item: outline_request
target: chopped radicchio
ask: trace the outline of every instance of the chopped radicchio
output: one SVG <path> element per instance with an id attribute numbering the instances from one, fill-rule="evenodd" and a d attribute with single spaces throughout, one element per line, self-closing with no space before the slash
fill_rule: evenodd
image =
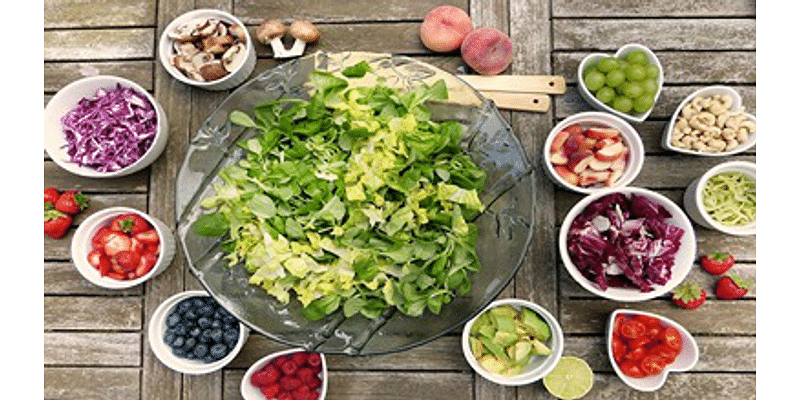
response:
<path id="1" fill-rule="evenodd" d="M 62 117 L 61 121 L 67 143 L 65 146 L 71 162 L 103 172 L 113 172 L 129 166 L 141 158 L 151 146 L 156 135 L 157 121 L 155 108 L 145 96 L 131 88 L 127 88 L 118 84 L 114 90 L 99 89 L 94 98 L 84 98 L 79 101 L 77 106 Z"/>
<path id="2" fill-rule="evenodd" d="M 590 203 L 574 220 L 570 227 L 567 239 L 567 246 L 571 261 L 586 278 L 593 281 L 602 291 L 610 287 L 634 287 L 645 293 L 653 290 L 653 285 L 663 285 L 670 279 L 675 256 L 679 249 L 684 230 L 665 221 L 673 216 L 662 206 L 643 195 L 633 194 L 628 197 L 620 193 L 614 193 L 602 197 Z"/>

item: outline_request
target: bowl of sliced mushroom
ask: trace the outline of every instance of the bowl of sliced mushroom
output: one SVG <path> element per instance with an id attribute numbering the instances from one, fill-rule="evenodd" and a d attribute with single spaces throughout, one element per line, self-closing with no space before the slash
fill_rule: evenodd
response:
<path id="1" fill-rule="evenodd" d="M 746 112 L 740 94 L 727 86 L 709 86 L 696 91 L 687 97 L 679 106 L 674 113 L 662 136 L 662 145 L 665 149 L 692 155 L 709 156 L 727 156 L 739 153 L 751 148 L 756 142 L 756 117 Z"/>
<path id="2" fill-rule="evenodd" d="M 159 56 L 164 67 L 175 79 L 190 85 L 210 90 L 224 90 L 232 88 L 244 82 L 252 72 L 256 63 L 256 54 L 253 42 L 244 24 L 238 19 L 227 12 L 211 9 L 198 9 L 186 13 L 173 20 L 165 29 L 160 39 L 159 48 Z"/>

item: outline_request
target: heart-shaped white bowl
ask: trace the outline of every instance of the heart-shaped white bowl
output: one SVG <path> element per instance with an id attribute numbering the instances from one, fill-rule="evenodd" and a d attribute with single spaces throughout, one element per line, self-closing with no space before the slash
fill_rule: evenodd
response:
<path id="1" fill-rule="evenodd" d="M 590 104 L 593 108 L 611 113 L 631 122 L 643 122 L 650 114 L 653 108 L 644 113 L 622 113 L 603 103 L 596 98 L 586 87 L 582 78 L 584 70 L 590 65 L 609 55 L 602 53 L 592 53 L 585 57 L 581 62 L 578 68 L 577 75 L 577 81 L 580 94 L 586 102 Z M 656 65 L 659 70 L 658 85 L 658 89 L 654 98 L 654 105 L 658 100 L 663 86 L 664 78 L 663 67 L 655 54 L 647 47 L 643 45 L 635 43 L 623 45 L 613 56 L 619 58 L 623 57 L 635 50 L 642 50 L 647 54 L 649 62 Z"/>
<path id="2" fill-rule="evenodd" d="M 265 397 L 258 388 L 251 383 L 251 378 L 253 374 L 261 369 L 267 364 L 278 357 L 298 352 L 307 351 L 302 348 L 294 348 L 270 354 L 260 359 L 251 365 L 244 375 L 241 382 L 240 388 L 242 397 L 246 400 L 264 400 Z M 322 382 L 319 388 L 319 393 L 318 400 L 324 400 L 326 396 L 328 381 L 328 373 L 325 355 L 319 352 L 321 360 L 321 371 L 318 375 Z"/>
<path id="3" fill-rule="evenodd" d="M 610 363 L 620 379 L 629 386 L 640 391 L 651 392 L 660 389 L 666 381 L 667 377 L 670 372 L 680 372 L 689 370 L 695 366 L 699 358 L 699 350 L 696 342 L 692 335 L 682 326 L 676 322 L 672 320 L 659 315 L 647 312 L 627 309 L 619 309 L 612 312 L 608 320 L 606 332 L 607 336 L 607 351 Z M 621 314 L 628 315 L 645 315 L 659 319 L 664 325 L 673 327 L 679 331 L 681 335 L 683 347 L 680 353 L 672 363 L 666 366 L 660 374 L 641 378 L 632 378 L 625 375 L 620 369 L 614 358 L 612 351 L 612 342 L 613 326 L 616 316 Z"/>
<path id="4" fill-rule="evenodd" d="M 740 94 L 730 87 L 717 85 L 702 88 L 692 93 L 683 100 L 674 112 L 670 121 L 665 127 L 662 137 L 661 145 L 664 149 L 691 155 L 715 157 L 728 156 L 740 153 L 749 149 L 756 144 L 756 131 L 749 134 L 747 140 L 731 150 L 712 153 L 708 152 L 702 152 L 691 149 L 678 147 L 671 144 L 672 132 L 684 108 L 694 99 L 699 96 L 706 97 L 717 95 L 726 95 L 731 97 L 733 101 L 730 109 L 735 111 L 742 108 L 742 100 Z M 746 113 L 748 121 L 756 122 L 756 116 Z"/>

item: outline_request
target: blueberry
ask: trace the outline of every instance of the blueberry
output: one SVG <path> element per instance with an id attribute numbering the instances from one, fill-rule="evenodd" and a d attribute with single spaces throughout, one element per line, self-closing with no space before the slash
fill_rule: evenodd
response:
<path id="1" fill-rule="evenodd" d="M 218 320 L 213 320 L 213 321 L 211 324 L 211 328 L 214 329 L 221 329 L 223 328 L 223 324 L 222 321 Z"/>
<path id="2" fill-rule="evenodd" d="M 207 345 L 200 343 L 202 344 L 197 344 L 194 348 L 192 353 L 193 353 L 196 358 L 201 359 L 207 355 L 208 351 L 208 346 L 205 346 Z"/>
<path id="3" fill-rule="evenodd" d="M 212 355 L 208 354 L 204 357 L 203 356 L 203 361 L 207 363 L 211 363 L 217 361 Z"/>
<path id="4" fill-rule="evenodd" d="M 184 351 L 189 352 L 196 346 L 197 342 L 198 341 L 194 338 L 190 338 L 192 337 L 186 339 L 184 344 L 182 348 L 183 348 Z"/>
<path id="5" fill-rule="evenodd" d="M 229 324 L 233 324 L 238 322 L 236 318 L 232 315 L 231 314 L 226 312 L 222 319 L 224 323 Z"/>
<path id="6" fill-rule="evenodd" d="M 222 308 L 218 308 L 214 311 L 213 315 L 213 319 L 219 320 L 223 320 L 224 316 L 224 312 Z"/>
<path id="7" fill-rule="evenodd" d="M 232 346 L 237 342 L 239 338 L 239 334 L 238 330 L 227 329 L 229 330 L 225 330 L 223 334 L 223 338 L 225 342 Z"/>
<path id="8" fill-rule="evenodd" d="M 185 338 L 182 336 L 176 336 L 170 345 L 173 349 L 177 348 L 181 348 L 184 346 L 185 342 Z"/>
<path id="9" fill-rule="evenodd" d="M 193 327 L 190 331 L 189 329 L 188 335 L 191 337 L 196 338 L 201 334 L 202 330 L 200 327 Z"/>
<path id="10" fill-rule="evenodd" d="M 180 315 L 176 312 L 173 312 L 168 315 L 166 319 L 166 324 L 169 328 L 173 327 L 179 323 L 181 319 Z"/>
<path id="11" fill-rule="evenodd" d="M 177 312 L 181 314 L 185 313 L 192 305 L 190 299 L 185 299 L 178 303 L 178 304 L 176 308 Z"/>
<path id="12" fill-rule="evenodd" d="M 196 310 L 197 309 L 191 308 L 185 312 L 184 317 L 185 319 L 190 320 L 196 320 L 198 317 Z"/>
<path id="13" fill-rule="evenodd" d="M 186 359 L 192 360 L 196 358 L 194 354 L 190 351 L 184 351 L 184 353 L 182 357 Z"/>
<path id="14" fill-rule="evenodd" d="M 197 324 L 199 327 L 203 329 L 207 328 L 212 325 L 212 320 L 210 319 L 206 316 L 203 316 L 198 319 Z"/>
<path id="15" fill-rule="evenodd" d="M 185 351 L 180 348 L 172 348 L 172 353 L 176 356 L 180 357 L 184 357 L 185 355 Z"/>
<path id="16" fill-rule="evenodd" d="M 192 304 L 195 308 L 199 308 L 204 306 L 207 304 L 205 298 L 199 297 L 195 297 L 193 298 L 192 299 Z"/>
<path id="17" fill-rule="evenodd" d="M 210 305 L 206 305 L 197 309 L 199 310 L 197 311 L 199 315 L 207 316 L 211 317 L 214 313 L 214 307 Z"/>
<path id="18" fill-rule="evenodd" d="M 171 329 L 167 329 L 165 333 L 164 334 L 163 339 L 164 343 L 169 345 L 175 338 L 175 331 Z"/>
<path id="19" fill-rule="evenodd" d="M 220 329 L 212 329 L 209 336 L 212 341 L 217 342 L 217 343 L 221 341 L 223 336 L 223 331 Z"/>
<path id="20" fill-rule="evenodd" d="M 211 329 L 204 329 L 200 335 L 198 340 L 202 343 L 207 343 L 211 341 L 211 335 L 210 337 Z"/>
<path id="21" fill-rule="evenodd" d="M 228 354 L 228 349 L 226 345 L 219 343 L 217 343 L 210 348 L 210 355 L 216 359 L 220 359 L 224 357 Z"/>
<path id="22" fill-rule="evenodd" d="M 175 334 L 181 336 L 185 336 L 188 332 L 188 330 L 185 324 L 179 324 L 173 328 L 175 332 Z"/>

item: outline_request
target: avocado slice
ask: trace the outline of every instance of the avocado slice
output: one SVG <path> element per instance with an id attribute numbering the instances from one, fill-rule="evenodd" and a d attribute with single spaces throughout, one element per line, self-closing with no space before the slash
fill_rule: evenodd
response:
<path id="1" fill-rule="evenodd" d="M 540 341 L 536 339 L 533 339 L 532 342 L 533 350 L 533 354 L 546 356 L 551 354 L 552 353 L 551 349 L 546 346 L 545 344 Z"/>
<path id="2" fill-rule="evenodd" d="M 495 357 L 487 354 L 482 357 L 478 360 L 479 364 L 485 369 L 491 372 L 499 374 L 506 368 L 503 363 Z"/>
<path id="3" fill-rule="evenodd" d="M 528 330 L 532 336 L 541 341 L 545 341 L 549 339 L 551 335 L 551 332 L 548 324 L 539 317 L 536 313 L 528 309 L 522 309 L 522 325 Z"/>
<path id="4" fill-rule="evenodd" d="M 513 318 L 517 315 L 517 310 L 513 307 L 509 305 L 503 305 L 490 309 L 489 312 L 492 316 L 505 316 Z"/>
<path id="5" fill-rule="evenodd" d="M 502 347 L 490 340 L 486 338 L 481 338 L 481 343 L 496 357 L 502 362 L 511 362 L 507 355 L 504 351 Z"/>
<path id="6" fill-rule="evenodd" d="M 504 348 L 511 345 L 515 343 L 519 338 L 515 333 L 511 333 L 499 330 L 495 334 L 494 339 L 493 337 L 493 342 L 500 346 Z"/>
<path id="7" fill-rule="evenodd" d="M 483 345 L 479 339 L 475 337 L 469 337 L 469 341 L 472 353 L 476 359 L 481 357 L 483 354 Z"/>
<path id="8" fill-rule="evenodd" d="M 494 337 L 496 331 L 495 327 L 491 324 L 484 324 L 478 329 L 480 336 L 486 338 L 490 339 Z"/>
<path id="9" fill-rule="evenodd" d="M 517 342 L 514 346 L 514 357 L 511 358 L 518 364 L 522 364 L 524 360 L 529 359 L 533 346 L 529 341 L 523 340 Z M 524 363 L 527 364 L 527 362 Z"/>

